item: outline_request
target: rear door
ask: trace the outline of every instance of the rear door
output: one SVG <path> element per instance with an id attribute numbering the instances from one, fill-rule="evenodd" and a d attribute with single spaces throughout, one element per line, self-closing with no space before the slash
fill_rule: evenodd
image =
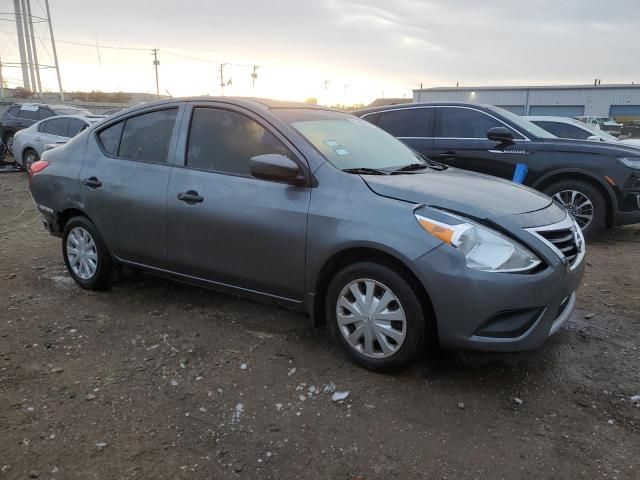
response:
<path id="1" fill-rule="evenodd" d="M 434 122 L 434 108 L 430 107 L 412 107 L 376 112 L 362 117 L 386 131 L 423 155 L 429 157 L 433 156 L 434 142 L 433 136 Z"/>
<path id="2" fill-rule="evenodd" d="M 182 103 L 161 105 L 153 109 L 135 113 L 123 119 L 97 130 L 87 147 L 87 152 L 80 175 L 83 202 L 104 237 L 110 252 L 118 258 L 130 262 L 160 268 L 166 267 L 167 246 L 166 211 L 166 193 L 174 151 L 178 119 L 182 111 Z"/>
<path id="3" fill-rule="evenodd" d="M 528 153 L 523 143 L 525 137 L 492 115 L 474 108 L 458 106 L 437 107 L 435 119 L 434 160 L 459 168 L 474 171 L 508 179 L 512 179 L 516 164 L 527 162 Z M 515 140 L 515 144 L 505 147 L 487 138 L 487 131 L 494 127 L 505 127 L 511 130 Z"/>
<path id="4" fill-rule="evenodd" d="M 189 107 L 185 116 L 190 126 L 180 134 L 176 166 L 172 171 L 167 197 L 168 233 L 168 253 L 171 269 L 182 274 L 240 288 L 294 300 L 301 301 L 304 295 L 307 218 L 311 188 L 255 178 L 250 173 L 250 157 L 271 153 L 283 154 L 298 162 L 303 169 L 308 169 L 306 162 L 283 137 L 261 118 L 249 111 L 236 107 L 208 103 Z"/>

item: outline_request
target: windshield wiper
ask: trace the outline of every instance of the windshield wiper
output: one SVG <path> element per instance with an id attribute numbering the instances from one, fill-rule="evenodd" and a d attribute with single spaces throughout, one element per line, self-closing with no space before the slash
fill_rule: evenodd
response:
<path id="1" fill-rule="evenodd" d="M 387 175 L 390 173 L 385 171 L 377 169 L 365 167 L 361 167 L 357 168 L 353 168 L 343 169 L 342 171 L 347 173 L 356 174 L 379 175 Z"/>
<path id="2" fill-rule="evenodd" d="M 428 164 L 418 163 L 412 163 L 398 168 L 391 171 L 391 175 L 396 173 L 414 171 L 418 170 L 422 170 L 428 168 L 429 166 Z"/>

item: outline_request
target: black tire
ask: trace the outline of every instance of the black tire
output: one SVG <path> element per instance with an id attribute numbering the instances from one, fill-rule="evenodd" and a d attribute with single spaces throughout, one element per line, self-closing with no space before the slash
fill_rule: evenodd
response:
<path id="1" fill-rule="evenodd" d="M 604 197 L 598 188 L 587 182 L 579 180 L 563 180 L 550 185 L 543 192 L 552 197 L 557 194 L 564 191 L 575 191 L 580 193 L 589 199 L 593 206 L 593 217 L 590 223 L 581 229 L 586 239 L 592 239 L 597 236 L 605 226 L 607 214 L 607 203 Z"/>
<path id="2" fill-rule="evenodd" d="M 85 217 L 79 216 L 70 219 L 65 226 L 62 239 L 62 248 L 63 258 L 68 271 L 75 282 L 81 287 L 85 289 L 100 290 L 108 289 L 114 274 L 114 264 L 98 231 L 92 222 Z M 82 278 L 75 272 L 70 263 L 67 253 L 67 244 L 68 238 L 71 232 L 78 227 L 84 229 L 90 236 L 95 246 L 95 254 L 97 258 L 97 265 L 94 274 L 89 278 Z"/>
<path id="3" fill-rule="evenodd" d="M 415 361 L 425 349 L 425 339 L 428 323 L 434 320 L 425 316 L 425 310 L 418 296 L 410 284 L 395 270 L 385 265 L 374 262 L 367 261 L 352 264 L 346 267 L 335 275 L 328 288 L 325 303 L 325 307 L 328 329 L 353 362 L 367 369 L 375 371 L 391 371 L 405 368 Z M 406 330 L 404 340 L 394 353 L 384 358 L 373 358 L 358 351 L 347 341 L 338 324 L 337 315 L 337 303 L 342 290 L 352 282 L 359 279 L 371 279 L 387 287 L 397 298 L 405 315 L 406 320 L 405 324 Z"/>
<path id="4" fill-rule="evenodd" d="M 8 132 L 4 135 L 3 140 L 3 142 L 9 154 L 13 155 L 13 142 L 14 132 Z"/>
<path id="5" fill-rule="evenodd" d="M 32 164 L 39 160 L 40 158 L 38 154 L 35 150 L 31 148 L 27 148 L 23 153 L 22 158 L 22 166 L 24 170 L 28 172 L 30 169 Z M 27 160 L 32 157 L 31 161 Z"/>

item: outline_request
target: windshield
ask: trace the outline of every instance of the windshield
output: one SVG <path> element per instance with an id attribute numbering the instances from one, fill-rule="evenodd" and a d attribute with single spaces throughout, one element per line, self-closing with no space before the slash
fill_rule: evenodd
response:
<path id="1" fill-rule="evenodd" d="M 288 123 L 302 135 L 332 164 L 341 170 L 360 169 L 374 169 L 379 170 L 394 169 L 408 165 L 417 164 L 425 164 L 424 160 L 415 152 L 386 132 L 359 118 L 350 115 L 337 112 L 307 109 L 276 109 L 271 111 Z"/>
<path id="2" fill-rule="evenodd" d="M 505 109 L 493 106 L 489 106 L 488 108 L 498 114 L 515 124 L 518 130 L 528 136 L 531 136 L 539 138 L 558 138 L 549 132 L 529 121 Z"/>

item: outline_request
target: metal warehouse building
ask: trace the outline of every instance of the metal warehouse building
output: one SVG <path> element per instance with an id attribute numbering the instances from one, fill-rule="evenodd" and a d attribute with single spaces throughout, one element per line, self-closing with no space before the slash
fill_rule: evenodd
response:
<path id="1" fill-rule="evenodd" d="M 640 120 L 640 85 L 633 84 L 627 85 L 614 84 L 610 85 L 539 86 L 493 87 L 445 87 L 418 89 L 413 91 L 414 102 L 443 102 L 457 101 L 496 105 L 520 115 L 575 116 L 610 116 L 621 122 Z"/>

